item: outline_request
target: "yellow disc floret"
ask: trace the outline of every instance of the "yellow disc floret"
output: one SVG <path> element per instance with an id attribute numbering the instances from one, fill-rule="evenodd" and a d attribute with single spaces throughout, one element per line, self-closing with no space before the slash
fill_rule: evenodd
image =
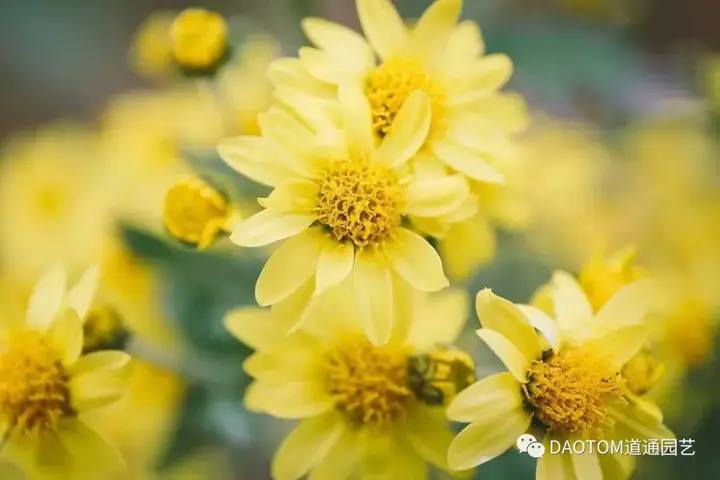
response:
<path id="1" fill-rule="evenodd" d="M 62 365 L 58 353 L 44 339 L 40 333 L 32 331 L 21 331 L 13 334 L 0 347 L 0 427 L 5 431 L 14 431 L 23 434 L 35 434 L 55 428 L 62 418 L 74 415 L 70 400 L 69 378 Z"/>
<path id="2" fill-rule="evenodd" d="M 224 18 L 219 14 L 202 9 L 193 8 L 185 10 L 177 16 L 171 27 L 172 50 L 175 61 L 182 67 L 195 70 L 213 69 L 225 56 L 229 47 L 227 26 Z"/>
<path id="3" fill-rule="evenodd" d="M 334 398 L 336 407 L 341 412 L 355 425 L 360 426 L 383 427 L 402 417 L 413 396 L 407 385 L 408 355 L 404 350 L 388 346 L 378 347 L 363 339 L 356 339 L 331 352 L 328 356 L 326 364 L 328 393 Z"/>
<path id="4" fill-rule="evenodd" d="M 373 125 L 377 135 L 384 136 L 389 132 L 395 117 L 410 94 L 416 90 L 422 90 L 430 97 L 432 113 L 430 135 L 440 134 L 444 128 L 444 111 L 446 99 L 446 95 L 425 71 L 423 67 L 419 62 L 407 60 L 395 60 L 391 59 L 385 62 L 372 72 L 366 86 L 365 92 L 371 106 L 373 118 Z"/>
<path id="5" fill-rule="evenodd" d="M 179 182 L 168 190 L 165 200 L 164 213 L 164 223 L 167 230 L 171 235 L 180 241 L 194 245 L 201 249 L 209 247 L 220 232 L 225 231 L 232 212 L 230 207 L 222 195 L 205 182 L 197 178 L 190 177 Z"/>
<path id="6" fill-rule="evenodd" d="M 327 227 L 338 242 L 350 241 L 359 247 L 377 244 L 392 236 L 394 229 L 400 225 L 402 219 L 403 195 L 399 180 L 395 173 L 384 165 L 367 162 L 340 161 L 332 162 L 321 174 L 318 204 L 315 210 L 318 221 Z"/>
<path id="7" fill-rule="evenodd" d="M 618 373 L 603 359 L 584 349 L 572 348 L 553 354 L 542 360 L 533 363 L 529 372 L 529 382 L 525 388 L 526 395 L 535 413 L 535 418 L 551 430 L 570 435 L 578 435 L 584 438 L 602 433 L 603 428 L 612 426 L 612 420 L 607 414 L 607 402 L 613 398 L 620 399 L 621 393 Z"/>

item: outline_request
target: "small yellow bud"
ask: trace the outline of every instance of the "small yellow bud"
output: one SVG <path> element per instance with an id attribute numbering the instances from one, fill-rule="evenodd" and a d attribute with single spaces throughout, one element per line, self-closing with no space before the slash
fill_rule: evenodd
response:
<path id="1" fill-rule="evenodd" d="M 220 233 L 229 232 L 231 220 L 233 219 L 233 210 L 223 196 L 200 178 L 190 177 L 182 180 L 169 189 L 165 197 L 164 216 L 164 223 L 167 230 L 173 237 L 185 243 L 193 245 L 200 249 L 204 249 L 210 246 Z"/>
<path id="2" fill-rule="evenodd" d="M 137 73 L 147 78 L 162 78 L 168 76 L 173 70 L 173 60 L 170 30 L 174 17 L 174 13 L 162 11 L 151 15 L 140 25 L 135 33 L 130 53 L 130 62 Z"/>
<path id="3" fill-rule="evenodd" d="M 227 25 L 224 18 L 219 14 L 202 9 L 186 9 L 176 17 L 171 27 L 170 34 L 172 45 L 172 54 L 178 66 L 188 74 L 212 74 L 228 56 L 229 49 Z"/>

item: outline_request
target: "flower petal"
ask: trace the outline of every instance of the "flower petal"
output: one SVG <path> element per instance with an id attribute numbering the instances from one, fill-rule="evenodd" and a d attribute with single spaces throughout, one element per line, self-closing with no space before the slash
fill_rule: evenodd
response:
<path id="1" fill-rule="evenodd" d="M 603 480 L 603 475 L 600 463 L 599 458 L 594 452 L 592 454 L 588 449 L 584 453 L 580 454 L 576 453 L 570 456 L 574 471 L 577 477 L 580 478 L 590 480 Z"/>
<path id="2" fill-rule="evenodd" d="M 342 433 L 328 453 L 315 467 L 308 478 L 308 480 L 346 480 L 351 477 L 357 466 L 360 461 L 361 449 L 359 435 L 354 431 L 347 429 L 343 429 Z"/>
<path id="3" fill-rule="evenodd" d="M 449 282 L 444 274 L 441 259 L 437 253 L 428 242 L 417 234 L 403 227 L 397 229 L 394 241 L 385 243 L 383 250 L 386 257 L 396 272 L 406 281 L 419 290 L 429 292 L 438 291 L 448 286 Z"/>
<path id="4" fill-rule="evenodd" d="M 393 5 L 389 0 L 357 0 L 356 4 L 359 18 L 362 28 L 369 42 L 381 58 L 385 59 L 394 54 L 402 52 L 408 46 L 408 33 L 404 22 Z"/>
<path id="5" fill-rule="evenodd" d="M 360 320 L 370 341 L 377 345 L 387 344 L 391 336 L 393 324 L 393 293 L 391 276 L 385 261 L 380 254 L 370 250 L 361 251 L 357 250 L 355 258 L 354 283 Z"/>
<path id="6" fill-rule="evenodd" d="M 479 155 L 454 143 L 447 142 L 434 142 L 432 145 L 432 151 L 448 165 L 452 168 L 474 179 L 488 183 L 503 184 L 504 180 L 503 175 L 494 167 Z"/>
<path id="7" fill-rule="evenodd" d="M 527 372 L 532 361 L 521 353 L 513 343 L 501 334 L 488 328 L 483 328 L 476 331 L 477 335 L 484 341 L 503 363 L 509 371 L 519 382 L 528 383 Z"/>
<path id="8" fill-rule="evenodd" d="M 648 338 L 648 329 L 643 325 L 636 325 L 619 329 L 611 332 L 598 339 L 589 341 L 589 345 L 604 358 L 605 358 L 619 371 L 622 367 L 627 362 L 641 350 L 646 343 Z"/>
<path id="9" fill-rule="evenodd" d="M 639 280 L 626 286 L 613 295 L 594 317 L 593 322 L 599 327 L 609 328 L 641 324 L 651 309 L 653 303 L 657 297 L 657 292 L 655 284 L 652 280 Z"/>
<path id="10" fill-rule="evenodd" d="M 406 436 L 413 448 L 422 458 L 438 468 L 448 471 L 447 458 L 447 452 L 453 438 L 447 419 L 442 409 L 418 405 L 412 413 L 407 425 Z"/>
<path id="11" fill-rule="evenodd" d="M 450 39 L 453 34 L 461 12 L 462 0 L 436 0 L 424 13 L 415 26 L 411 34 L 410 45 L 413 51 L 420 53 L 425 65 L 432 65 L 441 60 Z"/>
<path id="12" fill-rule="evenodd" d="M 83 345 L 83 328 L 82 321 L 75 310 L 66 310 L 60 314 L 56 318 L 51 324 L 47 332 L 48 338 L 51 343 L 61 355 L 61 361 L 64 366 L 72 366 L 80 356 Z"/>
<path id="13" fill-rule="evenodd" d="M 279 158 L 292 162 L 286 165 L 296 173 L 306 178 L 312 178 L 316 171 L 314 152 L 315 140 L 312 132 L 304 125 L 287 114 L 270 112 L 258 114 L 258 122 L 263 136 L 290 153 Z"/>
<path id="14" fill-rule="evenodd" d="M 266 209 L 236 224 L 230 237 L 232 242 L 242 247 L 256 247 L 265 245 L 299 234 L 308 228 L 315 220 L 315 215 L 295 214 L 287 214 Z"/>
<path id="15" fill-rule="evenodd" d="M 447 272 L 451 279 L 459 281 L 466 281 L 480 266 L 488 264 L 494 258 L 496 249 L 496 236 L 489 219 L 482 215 L 475 215 L 468 219 L 451 224 L 445 236 L 438 240 L 438 249 Z M 466 206 L 464 201 L 460 208 Z"/>
<path id="16" fill-rule="evenodd" d="M 61 308 L 65 299 L 67 280 L 67 276 L 65 268 L 61 265 L 57 264 L 50 267 L 36 285 L 32 292 L 28 302 L 27 319 L 27 325 L 44 330 L 49 326 Z"/>
<path id="17" fill-rule="evenodd" d="M 246 393 L 245 401 L 248 408 L 259 407 L 261 411 L 279 418 L 288 419 L 299 419 L 313 417 L 331 411 L 334 406 L 333 398 L 326 393 L 324 382 L 312 381 L 296 378 L 291 380 L 281 381 L 264 381 L 258 380 L 253 383 L 253 388 Z"/>
<path id="18" fill-rule="evenodd" d="M 403 164 L 415 155 L 426 140 L 430 128 L 431 114 L 430 101 L 426 93 L 420 90 L 415 90 L 408 97 L 403 104 L 394 119 L 389 133 L 385 136 L 377 150 L 377 161 L 396 167 Z"/>
<path id="19" fill-rule="evenodd" d="M 71 376 L 77 376 L 98 370 L 113 371 L 126 371 L 130 364 L 131 358 L 126 352 L 107 350 L 105 351 L 96 352 L 81 356 L 69 369 L 68 372 Z"/>
<path id="20" fill-rule="evenodd" d="M 310 214 L 316 206 L 318 202 L 318 195 L 320 188 L 319 184 L 311 180 L 296 178 L 289 178 L 278 184 L 268 197 L 258 199 L 258 203 L 263 207 L 281 213 Z"/>
<path id="21" fill-rule="evenodd" d="M 260 274 L 257 281 L 255 291 L 256 299 L 259 305 L 266 306 L 274 304 L 286 298 L 301 287 L 316 271 L 320 254 L 321 244 L 314 229 L 309 229 L 287 240 L 271 255 Z"/>
<path id="22" fill-rule="evenodd" d="M 538 460 L 536 470 L 536 480 L 577 480 L 573 472 L 571 455 L 567 454 L 547 454 L 550 450 L 550 439 L 548 435 L 542 442 L 545 447 L 546 454 Z"/>
<path id="23" fill-rule="evenodd" d="M 283 336 L 286 332 L 278 328 L 278 322 L 275 322 L 270 310 L 247 306 L 238 308 L 227 313 L 224 319 L 225 328 L 235 337 L 253 349 L 258 350 L 266 348 Z"/>
<path id="24" fill-rule="evenodd" d="M 374 65 L 374 54 L 368 43 L 360 34 L 345 26 L 320 18 L 304 18 L 301 23 L 303 31 L 312 43 L 326 52 L 336 61 L 342 63 L 343 67 L 359 76 L 368 71 Z"/>
<path id="25" fill-rule="evenodd" d="M 447 412 L 448 419 L 458 422 L 471 422 L 482 418 L 491 417 L 501 418 L 510 410 L 522 407 L 523 403 L 523 396 L 521 392 L 521 386 L 511 373 L 504 372 L 487 377 L 475 383 L 458 394 L 448 407 Z"/>
<path id="26" fill-rule="evenodd" d="M 265 185 L 274 186 L 289 176 L 294 176 L 294 172 L 286 165 L 293 162 L 288 160 L 283 162 L 277 160 L 288 155 L 265 138 L 254 136 L 241 136 L 221 141 L 218 147 L 218 152 L 221 158 L 233 169 L 252 180 Z"/>
<path id="27" fill-rule="evenodd" d="M 331 55 L 324 50 L 308 47 L 301 47 L 299 51 L 299 57 L 303 66 L 311 75 L 319 80 L 332 84 L 340 84 L 348 82 L 354 83 L 362 78 L 364 71 L 357 68 L 349 68 L 345 62 Z"/>
<path id="28" fill-rule="evenodd" d="M 460 334 L 468 317 L 468 296 L 465 290 L 451 288 L 431 295 L 424 296 L 415 311 L 407 338 L 407 342 L 420 352 L 439 344 L 452 344 Z"/>
<path id="29" fill-rule="evenodd" d="M 491 290 L 486 288 L 478 292 L 476 299 L 476 308 L 478 316 L 483 327 L 491 329 L 499 333 L 515 346 L 518 351 L 530 361 L 540 358 L 541 352 L 541 346 L 537 335 L 527 318 L 515 304 L 494 294 Z"/>
<path id="30" fill-rule="evenodd" d="M 333 86 L 319 80 L 310 75 L 302 65 L 302 61 L 298 58 L 280 58 L 275 60 L 268 66 L 267 75 L 269 80 L 274 87 L 285 89 L 289 88 L 298 90 L 320 97 L 332 97 L 335 92 Z"/>
<path id="31" fill-rule="evenodd" d="M 530 322 L 533 327 L 540 331 L 547 340 L 553 350 L 558 350 L 561 344 L 562 339 L 557 325 L 553 319 L 544 312 L 535 306 L 522 304 L 516 304 L 517 307 Z"/>
<path id="32" fill-rule="evenodd" d="M 315 295 L 319 295 L 329 288 L 340 283 L 349 276 L 353 269 L 355 252 L 352 244 L 348 242 L 344 243 L 338 243 L 334 241 L 325 241 L 318 262 L 316 276 L 316 280 Z"/>
<path id="33" fill-rule="evenodd" d="M 367 99 L 359 87 L 349 84 L 344 84 L 339 86 L 338 93 L 338 98 L 340 106 L 342 119 L 342 123 L 351 157 L 355 159 L 360 159 L 365 158 L 372 161 L 375 157 L 374 136 L 372 128 L 372 115 L 370 105 Z"/>
<path id="34" fill-rule="evenodd" d="M 482 464 L 496 457 L 515 445 L 518 437 L 526 432 L 530 424 L 531 416 L 522 408 L 514 408 L 501 417 L 489 415 L 472 423 L 460 432 L 450 445 L 448 452 L 448 465 L 455 470 L 466 470 Z"/>
<path id="35" fill-rule="evenodd" d="M 78 419 L 60 421 L 58 426 L 57 433 L 62 443 L 73 456 L 75 468 L 81 470 L 74 473 L 81 478 L 87 478 L 79 472 L 103 478 L 108 472 L 118 472 L 126 467 L 120 452 L 109 444 L 101 436 Z"/>
<path id="36" fill-rule="evenodd" d="M 469 186 L 466 180 L 460 175 L 453 175 L 433 179 L 419 180 L 410 183 L 406 189 L 406 198 L 407 204 L 406 211 L 407 215 L 414 215 L 422 217 L 437 217 L 457 209 L 463 205 L 469 193 Z"/>
<path id="37" fill-rule="evenodd" d="M 67 295 L 66 304 L 69 308 L 74 309 L 80 318 L 84 320 L 89 310 L 97 290 L 99 279 L 99 269 L 96 265 L 87 269 L 83 274 L 80 280 L 70 290 Z"/>
<path id="38" fill-rule="evenodd" d="M 452 95 L 449 99 L 449 103 L 453 105 L 473 102 L 477 99 L 482 99 L 493 93 L 504 86 L 512 76 L 513 66 L 511 59 L 506 54 L 491 54 L 478 59 L 459 70 L 454 77 L 449 78 L 445 81 L 451 86 Z"/>
<path id="39" fill-rule="evenodd" d="M 578 281 L 569 273 L 562 271 L 558 271 L 553 274 L 551 281 L 553 286 L 553 298 L 554 306 L 557 322 L 561 329 L 572 329 L 578 325 L 584 325 L 591 321 L 593 315 L 591 305 Z"/>
<path id="40" fill-rule="evenodd" d="M 609 413 L 615 422 L 615 426 L 611 435 L 612 439 L 618 440 L 643 439 L 672 439 L 676 438 L 673 432 L 653 415 L 636 406 L 632 405 L 614 405 L 610 407 Z"/>
<path id="41" fill-rule="evenodd" d="M 328 454 L 342 434 L 344 427 L 335 413 L 305 420 L 285 438 L 273 460 L 272 469 L 272 477 L 278 480 L 297 480 L 304 476 Z"/>

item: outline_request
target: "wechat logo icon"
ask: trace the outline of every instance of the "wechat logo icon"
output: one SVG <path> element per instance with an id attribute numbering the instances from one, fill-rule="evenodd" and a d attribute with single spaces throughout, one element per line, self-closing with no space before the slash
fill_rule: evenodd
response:
<path id="1" fill-rule="evenodd" d="M 534 436 L 530 434 L 524 434 L 519 436 L 516 442 L 516 445 L 520 452 L 526 453 L 533 458 L 539 459 L 543 457 L 545 452 L 545 447 L 542 443 L 538 442 Z"/>

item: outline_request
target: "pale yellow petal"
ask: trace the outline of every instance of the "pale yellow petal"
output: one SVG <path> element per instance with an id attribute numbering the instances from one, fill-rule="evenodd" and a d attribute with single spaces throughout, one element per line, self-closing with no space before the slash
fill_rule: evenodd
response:
<path id="1" fill-rule="evenodd" d="M 338 98 L 340 105 L 343 128 L 345 133 L 350 155 L 355 159 L 363 159 L 374 160 L 375 155 L 374 138 L 372 127 L 372 116 L 370 106 L 368 100 L 358 86 L 348 84 L 344 84 L 339 87 L 338 94 Z"/>
<path id="2" fill-rule="evenodd" d="M 422 59 L 426 65 L 430 66 L 442 59 L 449 41 L 454 31 L 461 12 L 462 0 L 436 0 L 427 9 L 417 23 L 411 34 L 410 44 L 412 51 Z"/>
<path id="3" fill-rule="evenodd" d="M 584 453 L 570 455 L 571 460 L 576 476 L 579 478 L 590 480 L 603 480 L 603 475 L 600 463 L 599 458 L 595 453 L 590 453 L 588 448 Z"/>
<path id="4" fill-rule="evenodd" d="M 504 372 L 487 377 L 475 383 L 458 394 L 448 407 L 447 412 L 448 419 L 458 422 L 471 422 L 486 418 L 501 418 L 511 410 L 522 407 L 524 398 L 521 391 L 521 386 L 511 373 Z"/>
<path id="5" fill-rule="evenodd" d="M 299 234 L 308 228 L 315 220 L 315 215 L 297 214 L 287 214 L 270 210 L 264 210 L 236 224 L 230 237 L 232 242 L 242 247 L 254 247 L 263 246 Z"/>
<path id="6" fill-rule="evenodd" d="M 126 352 L 107 350 L 105 351 L 96 352 L 81 356 L 67 371 L 72 376 L 76 376 L 91 372 L 98 370 L 113 371 L 126 371 L 130 365 L 131 358 Z"/>
<path id="7" fill-rule="evenodd" d="M 80 356 L 83 345 L 83 328 L 82 321 L 75 310 L 66 310 L 60 313 L 50 325 L 47 333 L 49 341 L 57 350 L 60 354 L 60 358 L 63 365 L 67 367 L 73 365 Z"/>
<path id="8" fill-rule="evenodd" d="M 315 467 L 308 478 L 308 480 L 346 480 L 350 478 L 355 470 L 360 460 L 361 452 L 361 448 L 359 435 L 355 431 L 348 429 L 342 429 L 344 430 L 328 453 Z"/>
<path id="9" fill-rule="evenodd" d="M 35 328 L 44 329 L 48 328 L 62 306 L 65 299 L 66 292 L 67 278 L 66 269 L 61 265 L 57 264 L 50 267 L 37 283 L 32 292 L 28 301 L 27 318 L 27 324 Z"/>
<path id="10" fill-rule="evenodd" d="M 322 98 L 325 97 L 330 98 L 334 93 L 334 87 L 310 75 L 302 65 L 302 61 L 298 58 L 281 58 L 272 62 L 268 68 L 267 75 L 270 82 L 277 88 L 289 89 L 297 89 Z"/>
<path id="11" fill-rule="evenodd" d="M 327 394 L 325 386 L 321 379 L 311 380 L 296 378 L 283 381 L 264 381 L 258 380 L 253 383 L 253 388 L 246 393 L 245 401 L 249 408 L 253 406 L 259 406 L 261 411 L 279 418 L 288 419 L 300 419 L 314 417 L 330 411 L 335 407 L 332 397 Z"/>
<path id="12" fill-rule="evenodd" d="M 477 330 L 477 334 L 489 347 L 503 363 L 508 370 L 519 382 L 528 383 L 527 373 L 531 363 L 531 360 L 521 353 L 513 343 L 501 334 L 493 330 L 487 328 Z"/>
<path id="13" fill-rule="evenodd" d="M 600 328 L 609 328 L 641 324 L 650 311 L 658 293 L 655 284 L 650 280 L 639 280 L 626 286 L 613 295 L 597 313 L 593 321 Z"/>
<path id="14" fill-rule="evenodd" d="M 242 136 L 221 141 L 218 147 L 218 152 L 221 158 L 233 169 L 252 180 L 273 187 L 284 179 L 296 174 L 287 166 L 292 160 L 278 161 L 286 154 L 269 140 L 261 137 L 253 136 Z"/>
<path id="15" fill-rule="evenodd" d="M 348 242 L 344 243 L 338 243 L 334 241 L 326 241 L 323 245 L 318 262 L 316 276 L 316 281 L 315 294 L 318 295 L 333 286 L 338 284 L 350 275 L 353 269 L 355 252 L 352 244 Z"/>
<path id="16" fill-rule="evenodd" d="M 302 90 L 298 90 L 299 86 L 293 87 L 280 87 L 275 90 L 272 97 L 276 100 L 277 105 L 296 116 L 317 132 L 321 132 L 326 129 L 335 127 L 335 119 L 333 115 L 332 102 L 336 94 L 336 87 L 333 87 L 332 94 L 327 97 L 319 97 Z"/>
<path id="17" fill-rule="evenodd" d="M 335 413 L 305 420 L 285 438 L 273 460 L 272 467 L 272 476 L 277 480 L 297 480 L 304 476 L 328 454 L 342 434 L 344 428 Z"/>
<path id="18" fill-rule="evenodd" d="M 561 329 L 572 329 L 579 325 L 584 325 L 591 321 L 592 317 L 592 308 L 582 288 L 577 280 L 569 273 L 562 271 L 558 271 L 553 274 L 551 282 L 553 286 L 553 299 L 556 318 L 557 322 Z"/>
<path id="19" fill-rule="evenodd" d="M 408 46 L 408 33 L 404 22 L 390 0 L 357 0 L 356 4 L 359 19 L 366 37 L 371 45 L 382 59 L 403 52 Z"/>
<path id="20" fill-rule="evenodd" d="M 258 198 L 258 203 L 263 207 L 279 213 L 307 214 L 310 215 L 318 203 L 318 196 L 320 188 L 318 183 L 307 179 L 295 178 L 289 178 L 280 182 L 267 198 Z"/>
<path id="21" fill-rule="evenodd" d="M 470 150 L 449 141 L 441 141 L 432 143 L 432 151 L 450 167 L 468 176 L 473 179 L 489 183 L 500 184 L 504 183 L 504 177 L 499 171 L 480 155 L 475 153 Z"/>
<path id="22" fill-rule="evenodd" d="M 122 398 L 127 393 L 128 385 L 129 371 L 123 370 L 111 370 L 100 369 L 72 377 L 70 381 L 70 387 L 72 403 L 74 410 L 81 413 L 98 408 L 103 408 L 116 402 Z"/>
<path id="23" fill-rule="evenodd" d="M 224 324 L 226 328 L 231 334 L 244 343 L 255 350 L 263 349 L 271 345 L 285 334 L 285 331 L 278 327 L 278 322 L 274 321 L 270 310 L 263 309 L 256 307 L 240 307 L 227 313 L 224 319 Z"/>
<path id="24" fill-rule="evenodd" d="M 372 50 L 367 42 L 360 34 L 345 26 L 320 18 L 304 18 L 301 23 L 303 31 L 313 44 L 330 54 L 335 61 L 341 63 L 344 68 L 355 73 L 359 76 L 368 71 L 374 64 L 374 56 Z"/>
<path id="25" fill-rule="evenodd" d="M 524 131 L 528 127 L 529 121 L 529 116 L 527 106 L 523 97 L 519 94 L 515 92 L 500 92 L 484 97 L 466 105 L 455 108 L 449 107 L 452 114 L 457 114 L 457 110 L 479 116 L 485 119 L 495 127 L 507 133 L 516 133 Z"/>
<path id="26" fill-rule="evenodd" d="M 449 446 L 453 439 L 453 435 L 450 429 L 447 418 L 441 408 L 417 405 L 412 412 L 407 424 L 406 437 L 413 448 L 424 460 L 429 462 L 436 467 L 443 470 L 448 470 L 447 459 L 447 453 Z"/>
<path id="27" fill-rule="evenodd" d="M 512 76 L 513 70 L 512 62 L 508 56 L 503 54 L 492 54 L 479 59 L 457 71 L 455 76 L 445 80 L 446 87 L 451 93 L 448 103 L 454 105 L 473 102 L 478 99 L 483 99 L 504 86 Z"/>
<path id="28" fill-rule="evenodd" d="M 647 342 L 649 330 L 643 325 L 635 325 L 615 330 L 596 340 L 589 341 L 589 345 L 593 350 L 606 359 L 618 370 L 641 350 Z"/>
<path id="29" fill-rule="evenodd" d="M 496 331 L 510 341 L 523 356 L 530 361 L 540 358 L 541 352 L 541 346 L 537 334 L 527 318 L 515 304 L 494 294 L 491 290 L 486 288 L 477 293 L 476 300 L 476 310 L 482 326 Z"/>
<path id="30" fill-rule="evenodd" d="M 92 474 L 95 478 L 113 472 L 117 473 L 125 468 L 125 463 L 119 451 L 111 445 L 97 433 L 80 420 L 73 419 L 71 420 L 63 420 L 58 424 L 57 433 L 62 443 L 72 456 L 74 460 L 75 474 L 80 478 L 88 478 L 82 475 Z"/>
<path id="31" fill-rule="evenodd" d="M 293 293 L 283 300 L 271 306 L 273 315 L 281 319 L 283 324 L 290 324 L 289 333 L 302 327 L 312 313 L 315 302 L 315 298 L 313 295 L 315 288 L 315 280 L 311 277 Z"/>
<path id="32" fill-rule="evenodd" d="M 304 68 L 314 77 L 321 81 L 333 84 L 341 84 L 347 82 L 359 84 L 364 72 L 357 66 L 354 68 L 348 68 L 347 62 L 342 61 L 323 50 L 310 47 L 302 47 L 299 51 L 299 57 Z"/>
<path id="33" fill-rule="evenodd" d="M 537 460 L 536 475 L 536 480 L 576 480 L 572 463 L 571 455 L 567 454 L 549 454 L 550 450 L 550 439 L 548 435 L 542 442 L 545 447 L 545 455 L 541 458 Z"/>
<path id="34" fill-rule="evenodd" d="M 255 291 L 256 299 L 261 306 L 266 306 L 274 304 L 286 298 L 301 287 L 315 272 L 317 267 L 322 245 L 317 237 L 318 233 L 313 229 L 309 229 L 285 241 L 269 258 L 258 278 Z"/>
<path id="35" fill-rule="evenodd" d="M 441 255 L 447 273 L 450 278 L 457 281 L 466 281 L 480 266 L 488 264 L 494 258 L 496 249 L 496 236 L 490 221 L 482 215 L 475 215 L 468 219 L 452 224 L 445 235 L 438 242 L 438 250 Z M 460 208 L 466 206 L 464 201 Z"/>
<path id="36" fill-rule="evenodd" d="M 378 253 L 371 250 L 362 251 L 358 250 L 355 257 L 354 284 L 360 320 L 370 341 L 378 346 L 388 343 L 392 332 L 393 322 L 393 295 L 391 275 L 383 257 Z"/>
<path id="37" fill-rule="evenodd" d="M 430 101 L 426 93 L 420 90 L 416 90 L 409 95 L 393 120 L 392 126 L 389 132 L 383 139 L 377 151 L 377 161 L 382 162 L 394 167 L 401 165 L 413 157 L 425 142 L 430 127 L 431 117 Z"/>
<path id="38" fill-rule="evenodd" d="M 448 465 L 455 470 L 466 470 L 482 464 L 498 456 L 513 446 L 519 436 L 527 432 L 531 419 L 531 415 L 522 408 L 514 408 L 501 417 L 493 416 L 488 416 L 472 423 L 460 432 L 450 445 L 448 452 Z"/>
<path id="39" fill-rule="evenodd" d="M 68 291 L 66 302 L 67 307 L 75 310 L 81 319 L 85 319 L 87 313 L 93 301 L 98 286 L 100 269 L 96 266 L 92 266 L 85 271 L 79 281 Z"/>
<path id="40" fill-rule="evenodd" d="M 461 59 L 465 60 L 483 55 L 485 51 L 485 46 L 479 26 L 475 21 L 470 20 L 466 20 L 459 23 L 454 30 L 451 36 L 446 49 L 448 57 L 455 60 Z"/>
<path id="41" fill-rule="evenodd" d="M 425 297 L 415 309 L 415 313 L 413 317 L 408 335 L 408 343 L 420 352 L 439 344 L 452 344 L 461 333 L 468 317 L 469 307 L 469 297 L 465 290 L 451 288 Z"/>
<path id="42" fill-rule="evenodd" d="M 547 314 L 535 306 L 522 304 L 516 304 L 517 307 L 530 322 L 533 327 L 540 331 L 554 350 L 559 349 L 562 342 L 562 338 L 556 322 Z"/>
<path id="43" fill-rule="evenodd" d="M 280 113 L 269 113 L 258 114 L 258 122 L 262 135 L 291 154 L 278 157 L 288 162 L 286 166 L 305 178 L 313 178 L 316 173 L 317 167 L 314 163 L 314 150 L 315 140 L 311 131 L 305 126 L 288 115 Z"/>
<path id="44" fill-rule="evenodd" d="M 406 281 L 421 291 L 432 292 L 440 290 L 448 286 L 449 282 L 444 274 L 441 260 L 438 254 L 427 241 L 417 234 L 405 228 L 397 228 L 394 241 L 386 243 L 383 250 L 386 257 L 396 272 Z"/>
<path id="45" fill-rule="evenodd" d="M 610 435 L 612 439 L 616 440 L 645 439 L 672 439 L 676 438 L 675 434 L 666 426 L 653 415 L 634 405 L 618 405 L 610 407 L 609 412 L 615 423 L 613 431 Z"/>
<path id="46" fill-rule="evenodd" d="M 469 195 L 469 184 L 461 175 L 453 175 L 431 179 L 414 181 L 407 186 L 405 196 L 407 203 L 406 214 L 424 217 L 434 217 L 441 216 L 461 207 Z"/>

